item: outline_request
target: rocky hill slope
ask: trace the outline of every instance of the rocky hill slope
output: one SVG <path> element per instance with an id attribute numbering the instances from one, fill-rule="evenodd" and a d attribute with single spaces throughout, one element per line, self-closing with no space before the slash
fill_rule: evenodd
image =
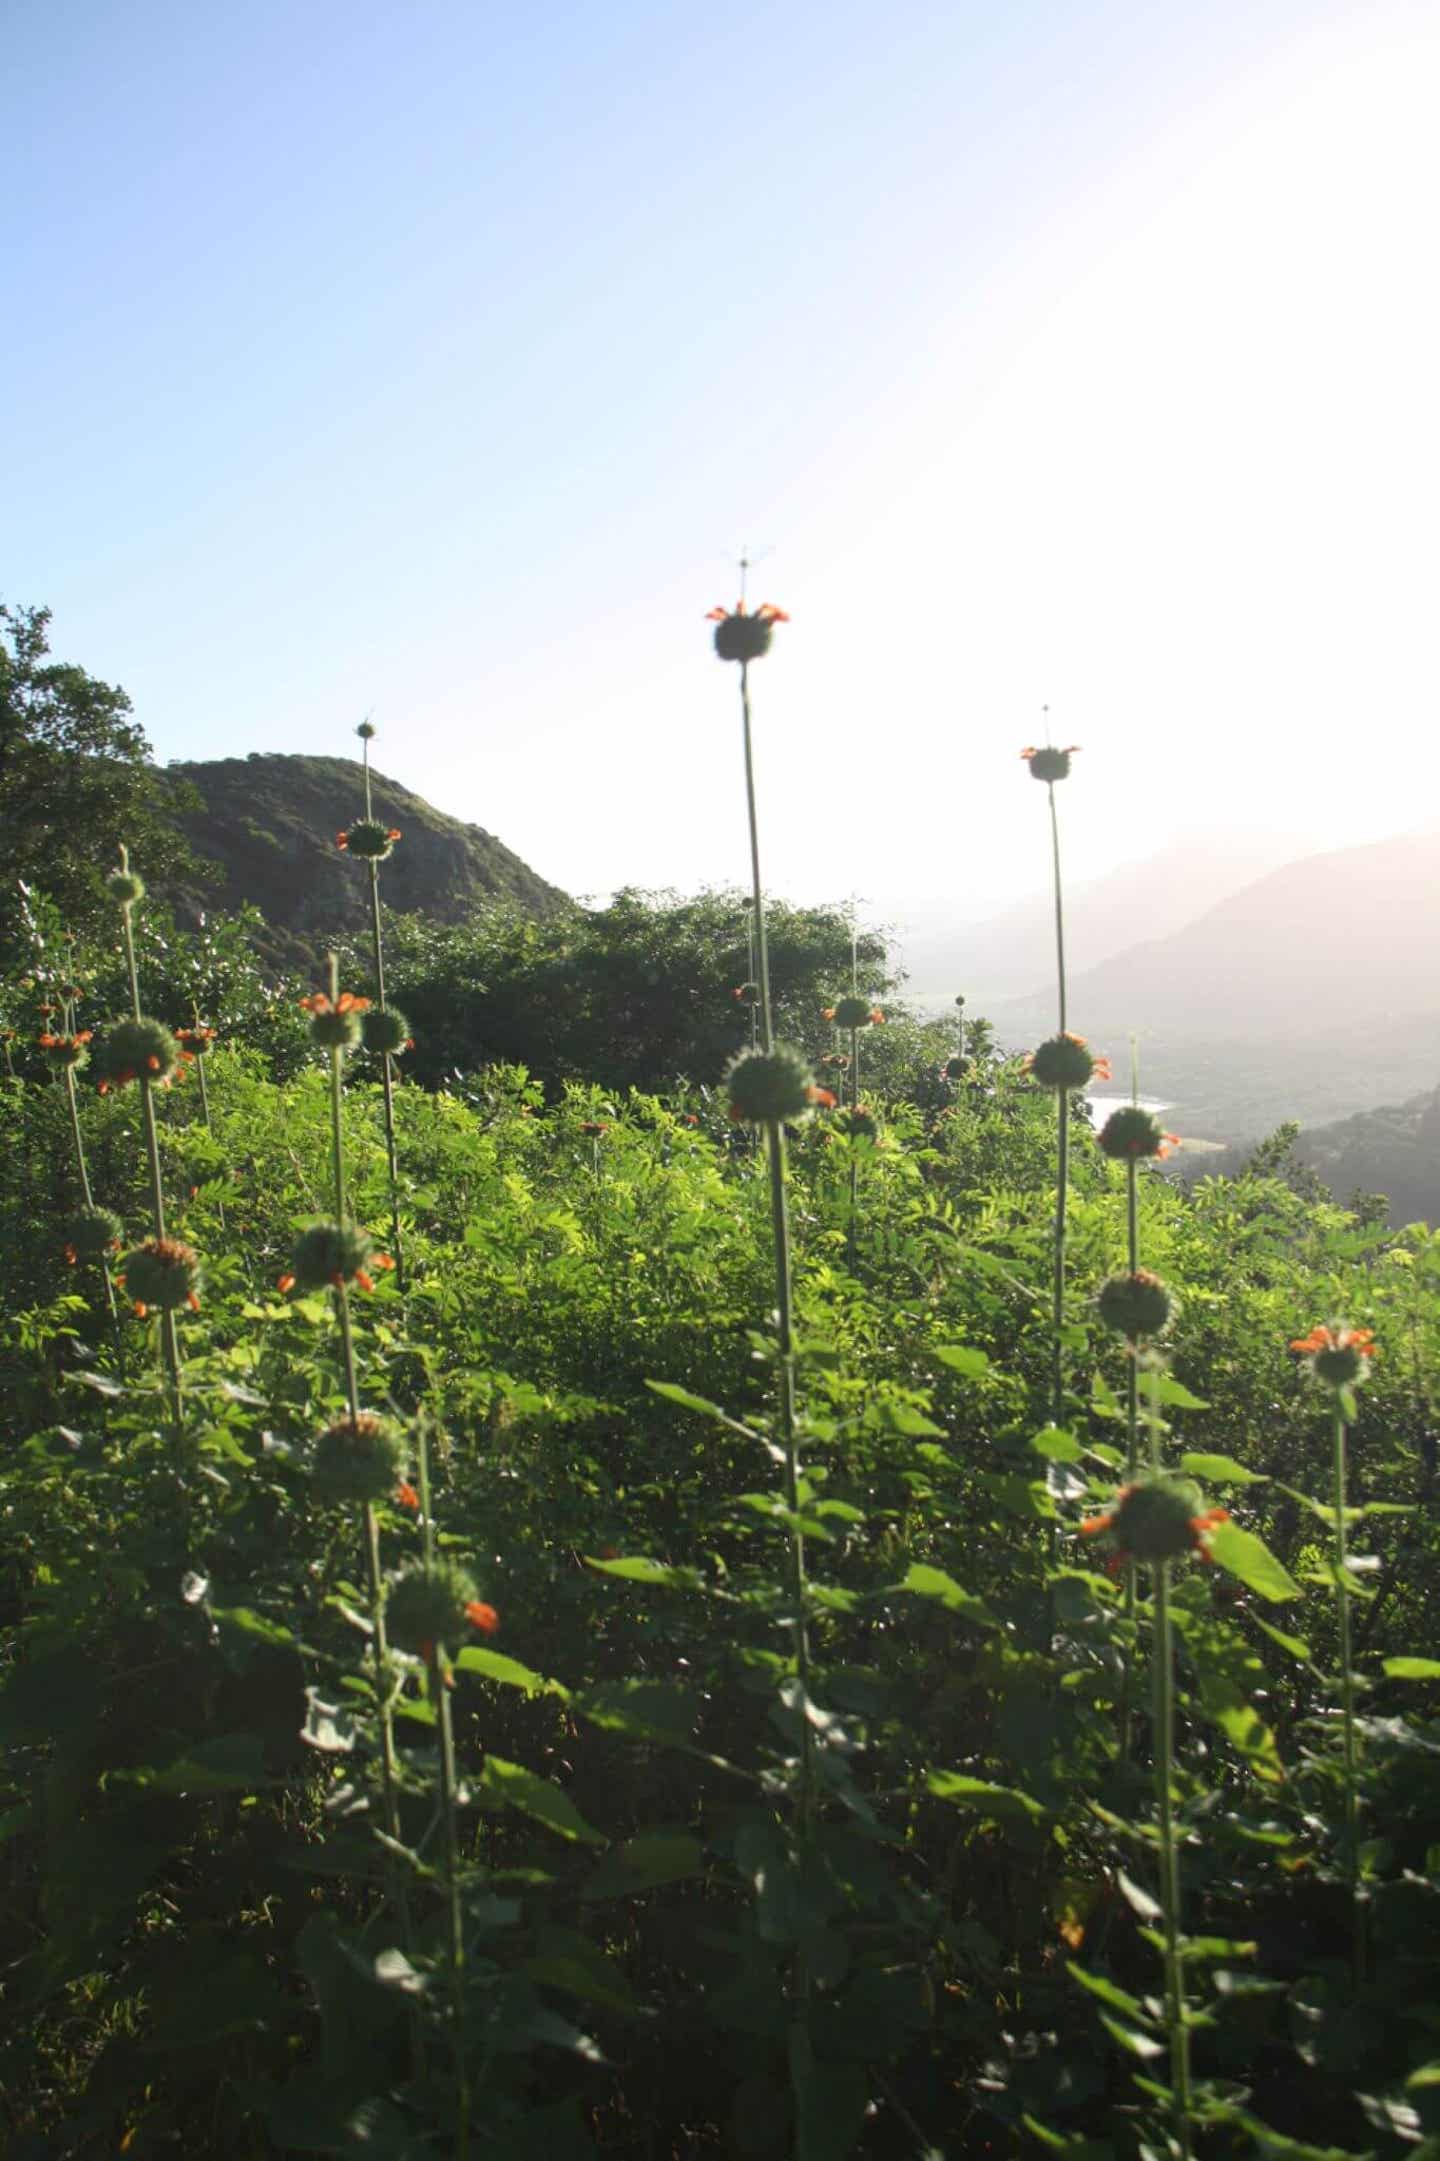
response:
<path id="1" fill-rule="evenodd" d="M 364 809 L 363 766 L 356 760 L 321 756 L 254 754 L 246 758 L 176 762 L 166 771 L 197 789 L 204 808 L 181 813 L 178 821 L 197 852 L 218 866 L 219 883 L 208 899 L 226 910 L 250 902 L 264 914 L 273 958 L 292 964 L 307 964 L 332 938 L 359 936 L 368 920 L 368 881 L 361 868 L 336 847 L 336 834 Z M 404 835 L 383 870 L 383 897 L 389 908 L 449 923 L 462 921 L 478 904 L 503 897 L 540 916 L 567 905 L 567 899 L 485 829 L 452 818 L 396 782 L 372 770 L 374 812 Z"/>

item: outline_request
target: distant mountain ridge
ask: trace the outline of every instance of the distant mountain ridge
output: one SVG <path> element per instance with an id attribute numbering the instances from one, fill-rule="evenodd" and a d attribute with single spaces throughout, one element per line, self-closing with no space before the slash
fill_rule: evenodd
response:
<path id="1" fill-rule="evenodd" d="M 1141 861 L 1126 862 L 1101 877 L 1072 884 L 1066 893 L 1066 931 L 1072 970 L 1083 971 L 1132 946 L 1141 927 L 1149 938 L 1168 936 L 1231 895 L 1304 853 L 1299 840 L 1278 835 L 1196 833 Z M 979 921 L 958 923 L 932 903 L 917 907 L 907 919 L 902 907 L 898 941 L 908 978 L 907 995 L 920 1004 L 947 1008 L 961 991 L 974 1009 L 988 1012 L 997 1001 L 1042 994 L 1054 974 L 1054 903 L 1048 888 Z"/>
<path id="2" fill-rule="evenodd" d="M 1257 879 L 1167 936 L 1146 938 L 1068 981 L 1072 1026 L 1122 1063 L 1129 1033 L 1140 1037 L 1144 1088 L 1173 1102 L 1179 1127 L 1233 1143 L 1258 1136 L 1290 1116 L 1310 1123 L 1392 1104 L 1433 1088 L 1440 1071 L 1440 974 L 1434 963 L 1440 914 L 1440 835 L 1427 831 L 1305 857 Z M 1000 1040 L 1017 1047 L 1032 1043 L 1054 1028 L 1054 993 L 1047 991 L 990 1007 Z"/>
<path id="3" fill-rule="evenodd" d="M 368 920 L 368 879 L 336 846 L 336 834 L 364 811 L 364 772 L 360 761 L 336 757 L 256 753 L 248 757 L 171 763 L 166 772 L 193 785 L 203 800 L 200 812 L 182 811 L 177 820 L 197 852 L 217 865 L 221 882 L 213 901 L 227 910 L 251 902 L 267 920 L 272 958 L 299 967 L 310 963 L 331 937 L 360 934 Z M 383 871 L 383 900 L 391 908 L 446 923 L 459 923 L 480 903 L 502 897 L 539 916 L 569 905 L 568 897 L 542 879 L 498 839 L 478 826 L 456 820 L 372 767 L 374 813 L 404 835 Z"/>

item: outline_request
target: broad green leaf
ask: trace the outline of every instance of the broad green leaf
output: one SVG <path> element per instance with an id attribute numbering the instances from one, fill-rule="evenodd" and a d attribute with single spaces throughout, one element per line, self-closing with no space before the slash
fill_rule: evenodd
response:
<path id="1" fill-rule="evenodd" d="M 1086 1452 L 1074 1435 L 1063 1428 L 1048 1426 L 1031 1438 L 1029 1445 L 1034 1452 L 1049 1461 L 1071 1463 L 1081 1460 Z"/>
<path id="2" fill-rule="evenodd" d="M 1283 1565 L 1258 1536 L 1232 1523 L 1223 1523 L 1207 1534 L 1207 1546 L 1213 1560 L 1269 1602 L 1282 1602 L 1302 1595 L 1300 1589 Z"/>
<path id="3" fill-rule="evenodd" d="M 1128 2016 L 1148 2023 L 1149 2019 L 1140 2000 L 1103 1975 L 1096 1974 L 1072 1961 L 1066 1961 L 1067 1969 L 1073 1978 L 1090 1993 L 1111 2008 Z"/>
<path id="4" fill-rule="evenodd" d="M 1190 1410 L 1204 1410 L 1210 1407 L 1207 1401 L 1196 1396 L 1182 1384 L 1169 1375 L 1161 1373 L 1150 1377 L 1147 1386 L 1155 1401 L 1166 1407 Z"/>
<path id="5" fill-rule="evenodd" d="M 573 1711 L 598 1727 L 661 1743 L 683 1744 L 691 1740 L 700 1706 L 699 1693 L 676 1683 L 638 1678 L 599 1683 L 570 1698 Z"/>
<path id="6" fill-rule="evenodd" d="M 1029 1796 L 1014 1788 L 994 1783 L 962 1773 L 931 1770 L 926 1774 L 925 1787 L 935 1797 L 961 1807 L 972 1808 L 983 1813 L 1004 1813 L 1019 1810 L 1036 1819 L 1044 1814 L 1043 1808 Z"/>
<path id="7" fill-rule="evenodd" d="M 978 1378 L 988 1371 L 990 1364 L 988 1353 L 972 1347 L 961 1345 L 932 1345 L 932 1356 L 945 1366 L 968 1379 Z"/>
<path id="8" fill-rule="evenodd" d="M 1387 1678 L 1392 1679 L 1425 1681 L 1430 1680 L 1440 1680 L 1440 1660 L 1418 1656 L 1398 1656 L 1383 1659 L 1382 1670 Z"/>
<path id="9" fill-rule="evenodd" d="M 637 1834 L 609 1853 L 581 1889 L 580 1898 L 587 1902 L 632 1895 L 699 1874 L 705 1861 L 702 1843 L 686 1832 L 655 1832 Z"/>
<path id="10" fill-rule="evenodd" d="M 1205 1711 L 1239 1753 L 1246 1758 L 1256 1775 L 1277 1784 L 1283 1777 L 1275 1736 L 1238 1684 L 1226 1675 L 1206 1666 L 1202 1660 L 1199 1672 L 1200 1695 Z"/>
<path id="11" fill-rule="evenodd" d="M 553 1694 L 565 1698 L 569 1693 L 562 1683 L 536 1673 L 517 1660 L 481 1646 L 469 1646 L 459 1653 L 454 1662 L 457 1669 L 505 1686 L 518 1688 L 528 1695 Z"/>
<path id="12" fill-rule="evenodd" d="M 750 1428 L 734 1418 L 719 1405 L 674 1383 L 650 1379 L 644 1384 L 656 1395 L 720 1424 L 737 1433 L 755 1439 Z"/>
<path id="13" fill-rule="evenodd" d="M 605 1845 L 605 1837 L 588 1824 L 563 1790 L 524 1767 L 493 1755 L 486 1756 L 477 1786 L 477 1795 L 507 1804 L 541 1822 L 564 1837 L 595 1845 Z"/>
<path id="14" fill-rule="evenodd" d="M 902 1581 L 891 1588 L 893 1592 L 908 1592 L 940 1602 L 950 1610 L 961 1613 L 972 1619 L 989 1621 L 994 1618 L 982 1599 L 966 1591 L 944 1571 L 928 1564 L 916 1563 L 911 1565 Z"/>
<path id="15" fill-rule="evenodd" d="M 1228 1455 L 1199 1452 L 1189 1452 L 1182 1456 L 1180 1466 L 1182 1473 L 1212 1483 L 1225 1483 L 1246 1485 L 1266 1482 L 1262 1475 L 1251 1471 Z"/>
<path id="16" fill-rule="evenodd" d="M 689 1590 L 704 1590 L 706 1585 L 698 1570 L 671 1566 L 646 1556 L 637 1556 L 608 1559 L 586 1556 L 586 1565 L 597 1572 L 624 1580 L 664 1587 Z"/>
<path id="17" fill-rule="evenodd" d="M 1310 1646 L 1305 1640 L 1280 1630 L 1257 1615 L 1251 1615 L 1253 1621 L 1266 1635 L 1291 1656 L 1299 1661 L 1308 1661 L 1311 1656 Z"/>

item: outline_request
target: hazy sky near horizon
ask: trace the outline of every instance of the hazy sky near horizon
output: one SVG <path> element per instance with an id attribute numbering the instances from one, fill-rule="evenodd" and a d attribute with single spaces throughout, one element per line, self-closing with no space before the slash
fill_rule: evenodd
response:
<path id="1" fill-rule="evenodd" d="M 569 891 L 741 881 L 747 870 L 734 672 L 710 656 L 705 609 L 735 597 L 739 546 L 769 550 L 751 588 L 792 613 L 754 679 L 765 854 L 773 885 L 801 899 L 863 894 L 882 912 L 929 896 L 981 913 L 1044 880 L 1043 798 L 1016 759 L 1051 705 L 1057 740 L 1085 746 L 1065 796 L 1068 859 L 1079 877 L 1194 828 L 1280 830 L 1315 848 L 1435 822 L 1440 804 L 1433 656 L 1440 476 L 1440 324 L 1432 230 L 1440 188 L 1440 17 L 1431 0 L 1230 0 L 1147 6 L 1110 0 L 668 6 L 308 0 L 200 10 L 175 0 L 10 0 L 0 160 L 9 220 L 0 597 L 52 606 L 54 651 L 127 688 L 160 759 L 296 750 L 352 755 L 354 722 L 374 708 L 378 768 L 498 835 Z"/>

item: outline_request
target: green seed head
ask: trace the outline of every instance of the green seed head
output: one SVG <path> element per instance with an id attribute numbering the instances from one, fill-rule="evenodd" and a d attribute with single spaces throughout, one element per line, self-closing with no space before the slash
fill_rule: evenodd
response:
<path id="1" fill-rule="evenodd" d="M 782 1124 L 803 1118 L 812 1107 L 814 1082 L 804 1054 L 790 1045 L 776 1045 L 772 1051 L 745 1051 L 732 1060 L 725 1074 L 730 1118 L 738 1124 Z"/>
<path id="2" fill-rule="evenodd" d="M 873 1008 L 870 1001 L 862 997 L 847 994 L 838 1000 L 829 1015 L 836 1027 L 846 1031 L 866 1027 L 871 1024 Z"/>
<path id="3" fill-rule="evenodd" d="M 734 613 L 725 616 L 717 622 L 714 634 L 714 650 L 723 661 L 748 662 L 764 656 L 771 647 L 773 622 L 765 616 Z"/>
<path id="4" fill-rule="evenodd" d="M 1041 782 L 1054 783 L 1066 778 L 1070 772 L 1071 750 L 1044 746 L 1024 754 L 1032 777 Z"/>
<path id="5" fill-rule="evenodd" d="M 95 1206 L 81 1209 L 67 1219 L 62 1231 L 62 1247 L 76 1262 L 98 1262 L 109 1254 L 118 1251 L 124 1235 L 122 1220 L 112 1211 Z"/>
<path id="6" fill-rule="evenodd" d="M 1120 1549 L 1139 1560 L 1152 1563 L 1178 1558 L 1192 1550 L 1195 1544 L 1194 1521 L 1204 1505 L 1200 1491 L 1192 1480 L 1162 1476 L 1139 1482 L 1127 1490 L 1114 1509 L 1112 1533 Z"/>
<path id="7" fill-rule="evenodd" d="M 178 1240 L 151 1238 L 124 1256 L 120 1267 L 126 1294 L 135 1305 L 148 1309 L 175 1310 L 190 1303 L 198 1295 L 199 1259 L 194 1249 Z"/>
<path id="8" fill-rule="evenodd" d="M 1029 1062 L 1030 1075 L 1042 1086 L 1053 1091 L 1082 1089 L 1087 1086 L 1097 1069 L 1097 1062 L 1083 1039 L 1065 1031 L 1041 1043 L 1031 1055 Z"/>
<path id="9" fill-rule="evenodd" d="M 364 1048 L 370 1052 L 379 1054 L 400 1055 L 411 1045 L 411 1030 L 403 1014 L 393 1008 L 374 1008 L 364 1013 L 361 1019 L 361 1036 Z"/>
<path id="10" fill-rule="evenodd" d="M 470 1573 L 453 1561 L 445 1560 L 412 1564 L 391 1577 L 387 1589 L 384 1612 L 389 1639 L 398 1649 L 422 1655 L 431 1647 L 442 1645 L 454 1649 L 463 1638 L 467 1624 L 467 1607 L 479 1597 Z"/>
<path id="11" fill-rule="evenodd" d="M 297 1239 L 293 1249 L 288 1273 L 301 1291 L 311 1291 L 341 1283 L 348 1284 L 368 1268 L 373 1252 L 372 1243 L 365 1233 L 353 1226 L 324 1221 L 307 1229 Z"/>
<path id="12" fill-rule="evenodd" d="M 1178 1310 L 1177 1302 L 1167 1285 L 1151 1271 L 1141 1270 L 1133 1274 L 1124 1273 L 1112 1275 L 1101 1286 L 1097 1299 L 1100 1318 L 1106 1327 L 1132 1340 L 1161 1333 Z"/>
<path id="13" fill-rule="evenodd" d="M 876 1142 L 879 1136 L 879 1124 L 873 1113 L 863 1105 L 839 1110 L 833 1121 L 834 1128 L 852 1140 Z"/>
<path id="14" fill-rule="evenodd" d="M 311 1039 L 319 1048 L 347 1051 L 354 1049 L 361 1040 L 362 1013 L 355 1005 L 340 1008 L 331 1007 L 312 1011 L 309 1029 Z"/>
<path id="15" fill-rule="evenodd" d="M 362 818 L 353 822 L 340 837 L 340 843 L 346 852 L 360 860 L 383 862 L 389 857 L 399 834 L 378 819 Z"/>
<path id="16" fill-rule="evenodd" d="M 368 721 L 362 721 L 355 730 L 356 735 L 363 741 L 373 740 L 377 732 L 373 724 Z"/>
<path id="17" fill-rule="evenodd" d="M 96 1072 L 106 1088 L 120 1087 L 138 1079 L 161 1084 L 172 1074 L 179 1060 L 179 1045 L 170 1030 L 156 1019 L 146 1017 L 117 1021 L 107 1028 L 95 1051 Z"/>
<path id="18" fill-rule="evenodd" d="M 1138 1105 L 1123 1105 L 1110 1114 L 1097 1136 L 1099 1148 L 1109 1157 L 1118 1160 L 1159 1157 L 1165 1153 L 1167 1137 L 1156 1117 Z"/>
<path id="19" fill-rule="evenodd" d="M 400 1482 L 405 1462 L 405 1440 L 396 1422 L 363 1411 L 356 1421 L 344 1420 L 325 1429 L 316 1440 L 312 1465 L 313 1486 L 323 1500 L 339 1503 L 376 1503 L 391 1497 Z"/>
<path id="20" fill-rule="evenodd" d="M 965 1078 L 970 1070 L 971 1062 L 966 1056 L 956 1054 L 946 1060 L 942 1069 L 944 1078 L 951 1082 L 957 1082 Z"/>
<path id="21" fill-rule="evenodd" d="M 105 882 L 108 895 L 119 905 L 124 906 L 136 904 L 144 898 L 146 889 L 143 881 L 135 872 L 118 869 L 108 874 Z"/>

